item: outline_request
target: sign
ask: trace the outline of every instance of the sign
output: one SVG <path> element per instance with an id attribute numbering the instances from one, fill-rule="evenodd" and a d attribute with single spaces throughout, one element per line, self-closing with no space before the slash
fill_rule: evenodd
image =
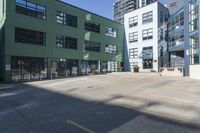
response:
<path id="1" fill-rule="evenodd" d="M 6 64 L 5 69 L 7 70 L 5 71 L 10 71 L 11 69 L 11 65 L 10 64 Z"/>

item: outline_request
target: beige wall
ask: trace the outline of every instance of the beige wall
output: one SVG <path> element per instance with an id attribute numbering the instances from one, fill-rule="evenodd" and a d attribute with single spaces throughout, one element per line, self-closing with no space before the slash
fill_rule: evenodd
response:
<path id="1" fill-rule="evenodd" d="M 200 79 L 200 65 L 190 65 L 190 77 L 196 79 Z"/>

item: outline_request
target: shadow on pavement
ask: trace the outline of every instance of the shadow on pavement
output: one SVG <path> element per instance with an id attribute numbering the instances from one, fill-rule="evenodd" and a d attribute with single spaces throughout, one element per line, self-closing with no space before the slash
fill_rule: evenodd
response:
<path id="1" fill-rule="evenodd" d="M 62 94 L 50 91 L 46 89 L 23 84 L 17 84 L 12 86 L 8 89 L 4 89 L 2 93 L 0 93 L 0 132 L 3 133 L 95 133 L 93 132 L 102 133 L 110 132 L 115 133 L 200 133 L 200 127 L 184 124 L 150 115 L 133 110 L 118 106 L 114 106 L 105 104 L 101 102 L 98 102 L 80 99 L 76 97 L 71 96 L 66 93 Z M 77 88 L 73 88 L 71 91 L 75 90 Z"/>

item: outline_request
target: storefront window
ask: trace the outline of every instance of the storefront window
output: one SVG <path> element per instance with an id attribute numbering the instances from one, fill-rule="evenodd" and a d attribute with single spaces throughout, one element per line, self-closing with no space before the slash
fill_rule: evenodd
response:
<path id="1" fill-rule="evenodd" d="M 52 59 L 51 66 L 51 77 L 54 78 L 62 78 L 72 76 L 76 76 L 78 73 L 78 60 L 73 60 L 65 59 L 59 58 L 61 59 Z"/>
<path id="2" fill-rule="evenodd" d="M 46 79 L 47 77 L 47 59 L 43 58 L 29 57 L 12 57 L 11 60 L 11 77 L 13 81 L 22 81 L 35 80 L 39 80 Z"/>

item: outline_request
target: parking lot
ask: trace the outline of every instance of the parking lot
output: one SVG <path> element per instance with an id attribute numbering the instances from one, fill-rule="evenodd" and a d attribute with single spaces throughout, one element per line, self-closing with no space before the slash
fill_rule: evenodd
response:
<path id="1" fill-rule="evenodd" d="M 200 81 L 181 77 L 164 77 L 160 76 L 156 73 L 112 73 L 105 75 L 91 76 L 54 80 L 43 81 L 15 84 L 0 84 L 0 132 L 3 133 L 96 133 L 152 133 L 200 133 Z"/>

